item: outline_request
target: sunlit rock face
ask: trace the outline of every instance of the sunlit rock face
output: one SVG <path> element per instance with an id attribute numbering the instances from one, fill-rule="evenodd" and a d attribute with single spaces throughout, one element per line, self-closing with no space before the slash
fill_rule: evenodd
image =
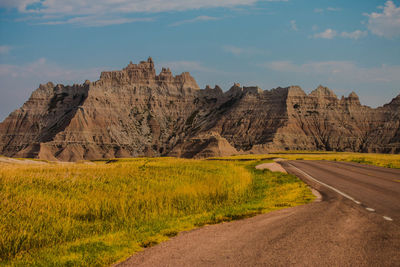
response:
<path id="1" fill-rule="evenodd" d="M 237 84 L 224 93 L 220 87 L 200 89 L 193 77 L 188 72 L 174 76 L 169 69 L 163 68 L 160 74 L 156 74 L 153 62 L 151 58 L 138 64 L 130 63 L 124 70 L 103 72 L 97 82 L 86 81 L 83 85 L 66 86 L 49 83 L 39 86 L 23 106 L 9 115 L 0 125 L 0 154 L 13 157 L 24 157 L 68 161 L 120 157 L 153 156 L 203 157 L 231 155 L 241 153 L 263 153 L 280 150 L 319 150 L 400 153 L 400 95 L 389 103 L 376 109 L 361 105 L 357 95 L 353 93 L 340 99 L 328 88 L 320 86 L 308 95 L 299 87 L 278 88 L 270 90 L 263 90 L 257 87 L 243 87 Z"/>

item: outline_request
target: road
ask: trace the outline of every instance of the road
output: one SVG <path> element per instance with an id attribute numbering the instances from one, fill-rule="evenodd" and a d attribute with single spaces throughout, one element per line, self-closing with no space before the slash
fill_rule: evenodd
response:
<path id="1" fill-rule="evenodd" d="M 317 161 L 286 161 L 280 163 L 290 173 L 295 174 L 320 192 L 323 198 L 310 204 L 277 211 L 243 220 L 209 226 L 182 233 L 170 240 L 136 254 L 117 266 L 400 266 L 400 182 L 400 171 L 352 163 Z"/>

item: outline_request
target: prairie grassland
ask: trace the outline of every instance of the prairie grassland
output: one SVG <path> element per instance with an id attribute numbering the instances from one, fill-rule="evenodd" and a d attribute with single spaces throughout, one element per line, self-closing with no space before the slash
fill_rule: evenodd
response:
<path id="1" fill-rule="evenodd" d="M 251 216 L 255 214 L 306 203 L 314 198 L 307 186 L 294 176 L 266 171 L 255 170 L 254 166 L 262 161 L 255 160 L 246 162 L 193 160 L 166 158 L 140 158 L 70 164 L 18 164 L 0 163 L 0 265 L 27 266 L 104 266 L 121 260 L 135 252 L 163 241 L 183 230 L 189 230 L 199 226 Z"/>
<path id="2" fill-rule="evenodd" d="M 342 161 L 353 162 L 372 165 L 383 167 L 392 168 L 400 168 L 400 154 L 386 154 L 364 153 L 338 152 L 324 152 L 318 151 L 314 152 L 306 151 L 286 151 L 282 152 L 259 155 L 239 155 L 228 157 L 214 158 L 212 159 L 237 160 L 257 160 L 279 158 L 287 159 L 292 160 L 319 160 Z"/>

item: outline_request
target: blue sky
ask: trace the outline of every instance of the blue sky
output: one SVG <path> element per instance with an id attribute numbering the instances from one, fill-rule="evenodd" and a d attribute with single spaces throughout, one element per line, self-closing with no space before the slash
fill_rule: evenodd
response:
<path id="1" fill-rule="evenodd" d="M 101 71 L 121 69 L 131 61 L 137 62 L 152 56 L 158 69 L 169 66 L 175 74 L 189 70 L 201 86 L 218 84 L 226 91 L 235 81 L 245 85 L 257 85 L 266 90 L 280 86 L 299 85 L 308 93 L 320 84 L 330 87 L 339 97 L 354 91 L 359 95 L 362 103 L 375 107 L 388 102 L 400 93 L 400 0 L 351 0 L 285 0 L 142 0 L 0 0 L 0 121 L 22 104 L 39 85 L 48 81 L 67 84 L 83 83 L 85 79 L 97 80 Z"/>

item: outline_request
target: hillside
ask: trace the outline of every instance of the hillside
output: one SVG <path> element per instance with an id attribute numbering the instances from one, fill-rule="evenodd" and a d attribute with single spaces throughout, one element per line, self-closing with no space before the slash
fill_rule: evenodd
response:
<path id="1" fill-rule="evenodd" d="M 195 80 L 188 72 L 174 77 L 170 70 L 164 68 L 157 76 L 153 62 L 150 58 L 137 64 L 130 63 L 124 70 L 102 72 L 99 81 L 70 86 L 56 85 L 50 82 L 39 86 L 23 106 L 9 115 L 0 125 L 0 154 L 11 157 L 37 158 L 51 160 L 73 161 L 104 158 L 148 156 L 173 156 L 191 158 L 229 155 L 243 153 L 263 153 L 280 150 L 317 150 L 392 153 L 400 153 L 400 95 L 384 106 L 375 109 L 362 105 L 355 93 L 340 99 L 328 88 L 320 86 L 308 95 L 298 86 L 265 90 L 255 87 L 243 87 L 237 84 L 224 93 L 220 87 L 200 89 Z"/>

